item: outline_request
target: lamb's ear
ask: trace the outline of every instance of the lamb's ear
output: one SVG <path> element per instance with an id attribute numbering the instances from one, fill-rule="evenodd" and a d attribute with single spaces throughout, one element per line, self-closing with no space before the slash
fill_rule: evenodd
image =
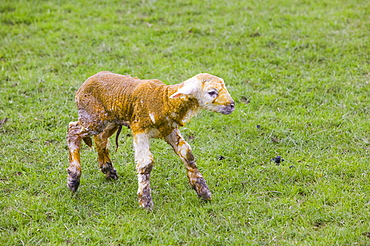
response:
<path id="1" fill-rule="evenodd" d="M 176 92 L 169 97 L 171 98 L 175 98 L 187 95 L 191 95 L 195 93 L 196 89 L 194 84 L 190 83 L 189 83 L 187 84 L 186 84 L 182 87 Z"/>

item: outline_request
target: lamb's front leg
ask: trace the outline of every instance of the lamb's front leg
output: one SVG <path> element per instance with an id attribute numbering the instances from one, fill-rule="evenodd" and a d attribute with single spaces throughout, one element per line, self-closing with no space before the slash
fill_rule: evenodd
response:
<path id="1" fill-rule="evenodd" d="M 136 134 L 134 132 L 134 139 L 135 159 L 137 166 L 136 165 L 138 176 L 138 197 L 140 206 L 147 209 L 151 209 L 153 206 L 151 195 L 150 182 L 150 173 L 152 169 L 153 163 L 153 157 L 150 151 L 150 136 L 144 133 Z"/>
<path id="2" fill-rule="evenodd" d="M 185 163 L 190 184 L 195 191 L 197 192 L 198 196 L 204 200 L 211 200 L 211 194 L 205 180 L 202 175 L 197 168 L 194 157 L 192 153 L 190 145 L 185 141 L 181 135 L 179 130 L 175 129 L 172 133 L 165 138 L 165 139 L 173 148 L 176 153 L 181 159 Z"/>

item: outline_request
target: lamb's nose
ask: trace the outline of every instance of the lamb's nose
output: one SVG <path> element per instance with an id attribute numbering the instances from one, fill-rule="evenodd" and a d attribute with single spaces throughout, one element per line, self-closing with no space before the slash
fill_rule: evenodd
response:
<path id="1" fill-rule="evenodd" d="M 234 101 L 233 100 L 230 104 L 230 106 L 233 110 L 235 106 L 235 105 Z"/>

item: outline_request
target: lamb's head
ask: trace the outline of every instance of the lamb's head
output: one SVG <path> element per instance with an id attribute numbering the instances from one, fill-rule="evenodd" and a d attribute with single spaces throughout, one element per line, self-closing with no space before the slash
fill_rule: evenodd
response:
<path id="1" fill-rule="evenodd" d="M 224 83 L 223 79 L 206 73 L 201 73 L 183 82 L 183 85 L 177 92 L 170 96 L 170 98 L 174 98 L 183 96 L 187 96 L 192 97 L 197 99 L 199 104 L 200 108 L 224 114 L 229 114 L 233 112 L 235 104 L 233 100 L 227 90 Z"/>

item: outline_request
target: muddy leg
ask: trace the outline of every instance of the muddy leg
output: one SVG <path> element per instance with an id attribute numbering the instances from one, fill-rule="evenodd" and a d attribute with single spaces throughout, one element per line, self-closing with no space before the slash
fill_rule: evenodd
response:
<path id="1" fill-rule="evenodd" d="M 153 163 L 153 157 L 151 153 L 149 148 L 150 144 L 150 140 L 148 135 L 144 133 L 139 134 L 134 134 L 134 139 L 135 159 L 137 166 L 136 165 L 138 176 L 138 197 L 141 208 L 142 207 L 150 210 L 153 206 L 151 195 L 150 182 L 150 174 L 152 169 Z"/>
<path id="2" fill-rule="evenodd" d="M 69 167 L 67 168 L 68 176 L 67 181 L 67 185 L 72 192 L 76 192 L 79 186 L 80 182 L 81 171 L 80 154 L 80 146 L 82 138 L 89 136 L 85 128 L 81 127 L 80 122 L 70 122 L 67 134 L 67 143 L 69 151 Z"/>
<path id="3" fill-rule="evenodd" d="M 108 146 L 108 139 L 117 129 L 117 125 L 113 124 L 107 126 L 103 132 L 99 134 L 94 136 L 95 143 L 97 152 L 98 152 L 98 160 L 99 166 L 101 170 L 106 176 L 107 179 L 114 179 L 114 180 L 118 179 L 118 177 L 116 171 L 113 166 L 109 156 Z"/>
<path id="4" fill-rule="evenodd" d="M 192 187 L 196 192 L 201 199 L 205 200 L 211 200 L 211 194 L 205 180 L 202 175 L 197 168 L 194 157 L 192 153 L 190 145 L 184 140 L 180 133 L 178 129 L 176 129 L 169 135 L 165 139 L 173 148 L 175 152 L 181 159 L 185 164 L 187 170 L 187 174 L 189 182 Z"/>

